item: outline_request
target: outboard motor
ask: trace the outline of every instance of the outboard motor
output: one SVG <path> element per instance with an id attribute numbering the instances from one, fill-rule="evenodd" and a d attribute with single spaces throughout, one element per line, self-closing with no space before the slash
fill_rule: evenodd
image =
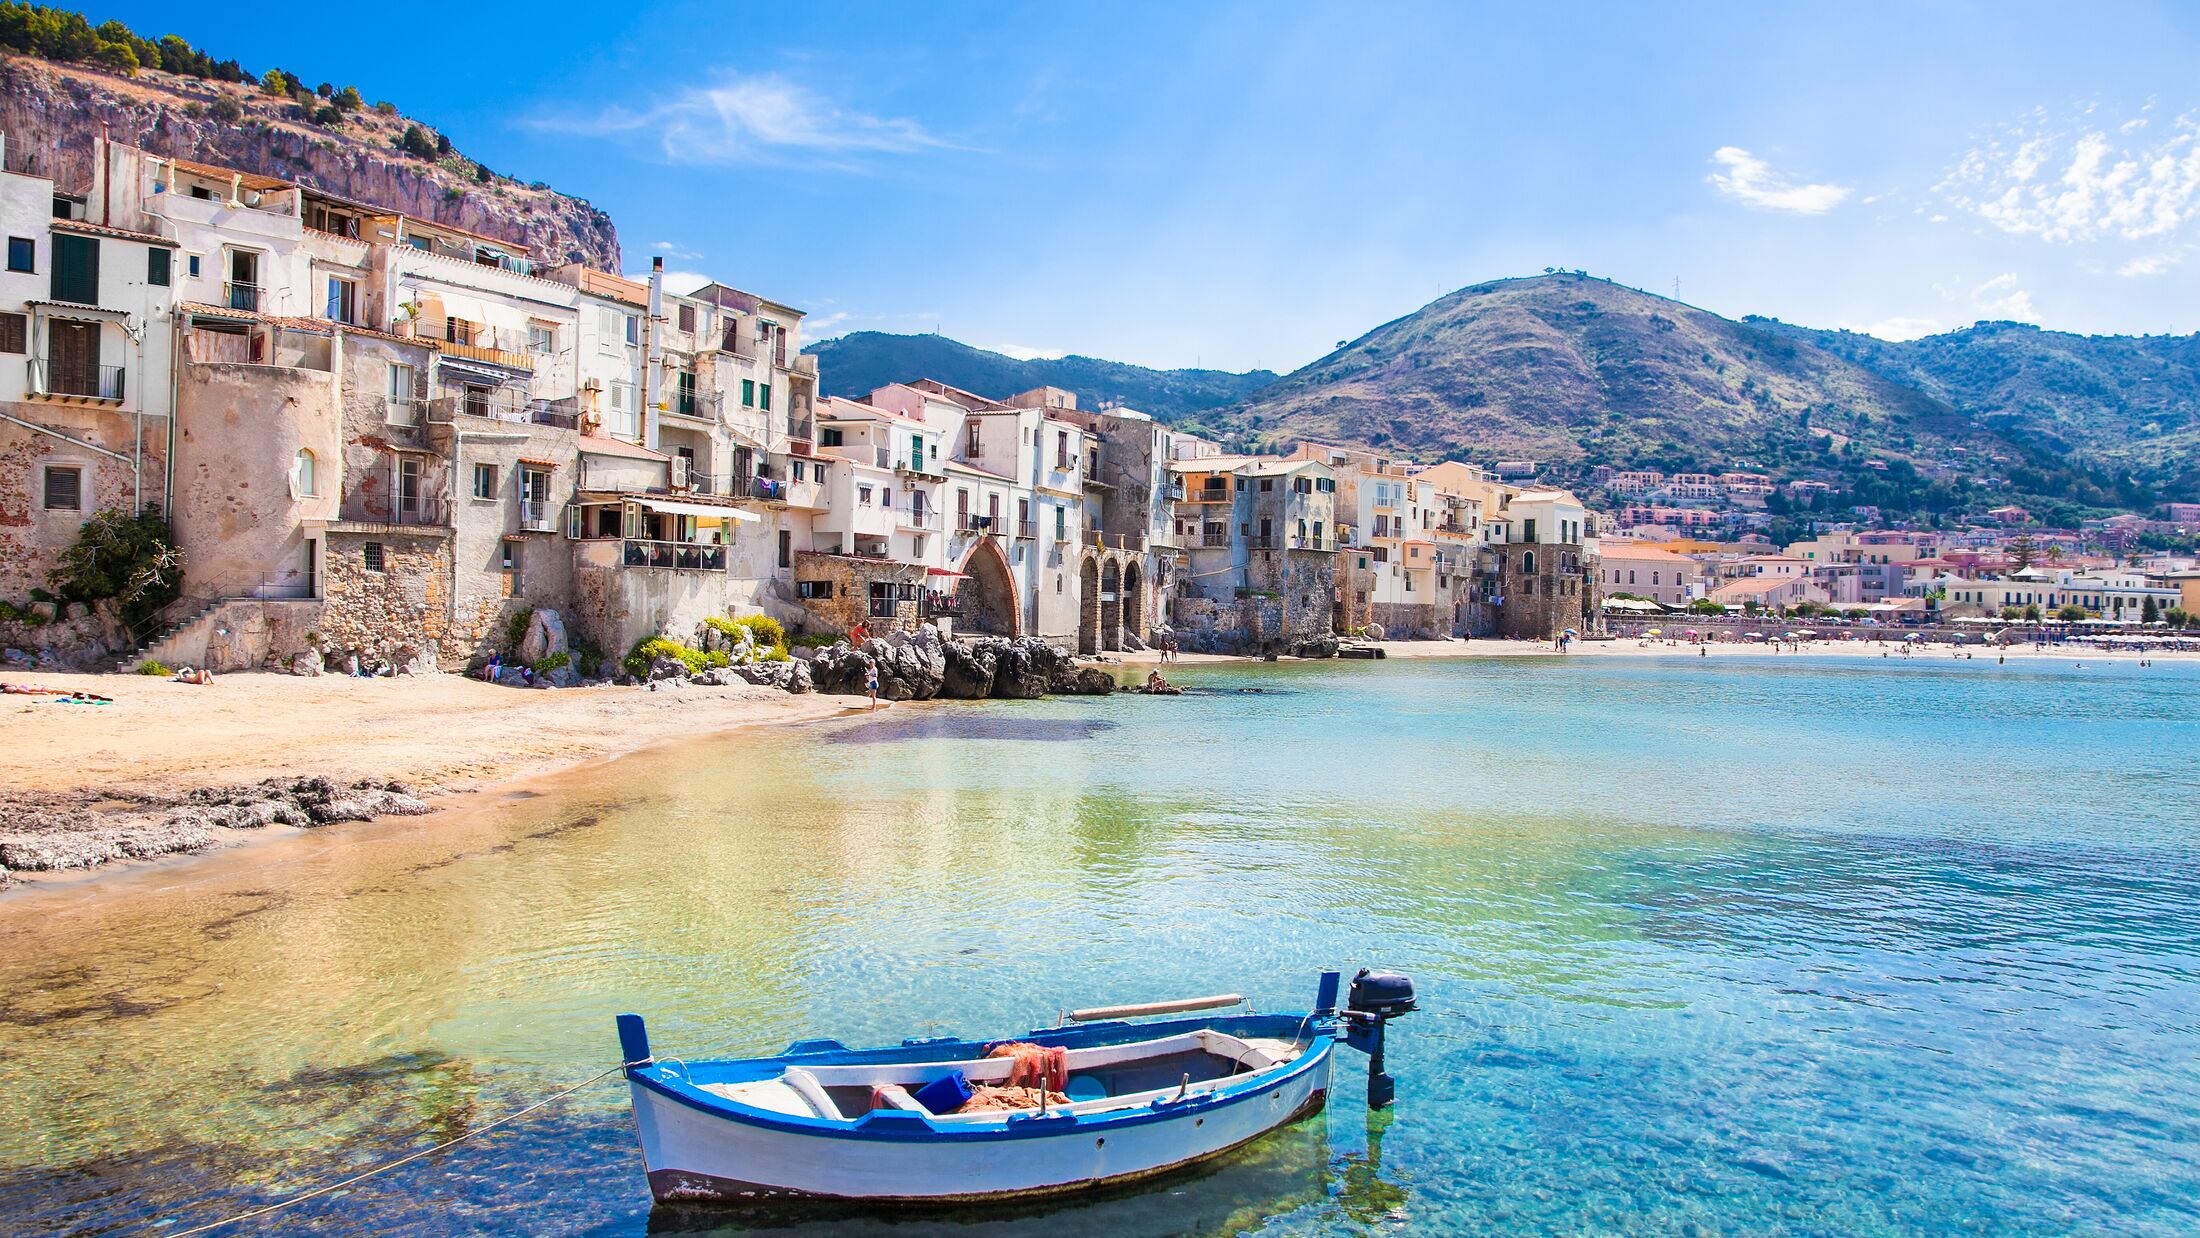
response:
<path id="1" fill-rule="evenodd" d="M 1388 1022 L 1418 1009 L 1413 982 L 1401 973 L 1372 971 L 1363 967 L 1352 979 L 1344 1018 L 1347 1044 L 1369 1055 L 1368 1103 L 1371 1110 L 1390 1106 L 1395 1096 L 1395 1079 L 1384 1070 L 1385 1030 Z M 1328 972 L 1323 979 L 1319 1012 L 1326 1014 L 1334 1011 L 1337 974 Z"/>

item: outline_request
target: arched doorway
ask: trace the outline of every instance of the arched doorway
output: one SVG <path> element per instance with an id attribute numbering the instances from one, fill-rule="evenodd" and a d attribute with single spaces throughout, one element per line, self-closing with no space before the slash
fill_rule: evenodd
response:
<path id="1" fill-rule="evenodd" d="M 1089 555 L 1084 558 L 1080 571 L 1080 616 L 1078 646 L 1079 653 L 1088 655 L 1098 652 L 1100 645 L 1100 578 L 1097 557 Z"/>
<path id="2" fill-rule="evenodd" d="M 964 625 L 975 632 L 1012 636 L 1020 635 L 1020 612 L 1013 578 L 994 538 L 981 538 L 966 557 L 960 569 L 966 576 L 958 591 L 964 614 Z"/>
<path id="3" fill-rule="evenodd" d="M 1122 612 L 1120 567 L 1112 558 L 1102 565 L 1100 575 L 1100 593 L 1101 601 L 1099 618 L 1101 646 L 1106 650 L 1120 650 L 1122 646 L 1121 635 Z"/>
<path id="4" fill-rule="evenodd" d="M 1124 631 L 1143 642 L 1150 638 L 1144 603 L 1143 575 L 1138 561 L 1126 561 L 1123 568 L 1121 593 Z"/>

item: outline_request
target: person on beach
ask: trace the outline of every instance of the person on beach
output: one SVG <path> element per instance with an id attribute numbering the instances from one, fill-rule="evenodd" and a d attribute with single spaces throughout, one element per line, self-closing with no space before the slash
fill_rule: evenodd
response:
<path id="1" fill-rule="evenodd" d="M 850 645 L 855 648 L 860 649 L 868 641 L 869 637 L 866 625 L 860 622 L 850 630 L 848 637 Z"/>
<path id="2" fill-rule="evenodd" d="M 866 656 L 866 670 L 865 689 L 869 702 L 869 709 L 875 712 L 878 702 L 879 682 L 876 661 Z"/>

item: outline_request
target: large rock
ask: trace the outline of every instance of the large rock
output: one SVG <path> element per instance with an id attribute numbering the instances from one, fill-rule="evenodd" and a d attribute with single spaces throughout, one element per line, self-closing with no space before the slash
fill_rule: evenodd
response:
<path id="1" fill-rule="evenodd" d="M 289 671 L 294 675 L 306 677 L 319 677 L 323 672 L 324 668 L 322 655 L 318 650 L 308 649 L 292 654 L 289 663 Z"/>
<path id="2" fill-rule="evenodd" d="M 1067 653 L 1036 637 L 1020 637 L 1007 641 L 998 661 L 993 696 L 1009 699 L 1036 699 L 1045 695 L 1058 676 L 1065 673 L 1072 660 Z"/>
<path id="3" fill-rule="evenodd" d="M 1116 690 L 1115 678 L 1103 667 L 1090 665 L 1084 666 L 1072 665 L 1066 672 L 1059 674 L 1050 686 L 1054 693 L 1073 695 L 1106 695 Z"/>
<path id="4" fill-rule="evenodd" d="M 867 658 L 843 641 L 817 652 L 808 663 L 814 688 L 820 693 L 842 695 L 862 695 L 865 689 Z"/>
<path id="5" fill-rule="evenodd" d="M 518 659 L 530 666 L 552 655 L 569 652 L 566 628 L 558 611 L 548 608 L 537 608 L 533 612 L 516 652 Z"/>
<path id="6" fill-rule="evenodd" d="M 749 683 L 776 688 L 791 693 L 806 693 L 813 690 L 810 667 L 806 662 L 789 660 L 785 661 L 759 661 L 732 668 L 739 677 Z"/>
<path id="7" fill-rule="evenodd" d="M 1302 639 L 1292 646 L 1291 652 L 1296 656 L 1303 658 L 1334 658 L 1338 654 L 1340 643 L 1337 637 L 1331 633 Z"/>
<path id="8" fill-rule="evenodd" d="M 991 696 L 998 668 L 999 656 L 1008 643 L 996 637 L 970 642 L 950 642 L 944 648 L 945 664 L 940 696 L 953 699 L 981 699 Z"/>
<path id="9" fill-rule="evenodd" d="M 677 681 L 689 677 L 690 673 L 688 666 L 679 659 L 659 654 L 652 662 L 647 677 L 650 682 Z"/>
<path id="10" fill-rule="evenodd" d="M 876 639 L 866 642 L 865 651 L 878 663 L 880 696 L 889 700 L 928 700 L 938 696 L 944 678 L 946 664 L 943 643 L 936 629 L 927 626 L 912 634 L 896 633 L 888 639 Z"/>

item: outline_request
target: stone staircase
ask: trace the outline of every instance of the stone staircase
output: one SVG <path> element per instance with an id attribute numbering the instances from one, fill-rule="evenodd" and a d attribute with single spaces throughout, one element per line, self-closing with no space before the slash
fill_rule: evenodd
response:
<path id="1" fill-rule="evenodd" d="M 133 671 L 156 649 L 188 630 L 231 599 L 216 598 L 202 601 L 195 606 L 180 610 L 178 617 L 153 629 L 132 652 L 117 662 L 114 669 L 125 673 Z"/>

